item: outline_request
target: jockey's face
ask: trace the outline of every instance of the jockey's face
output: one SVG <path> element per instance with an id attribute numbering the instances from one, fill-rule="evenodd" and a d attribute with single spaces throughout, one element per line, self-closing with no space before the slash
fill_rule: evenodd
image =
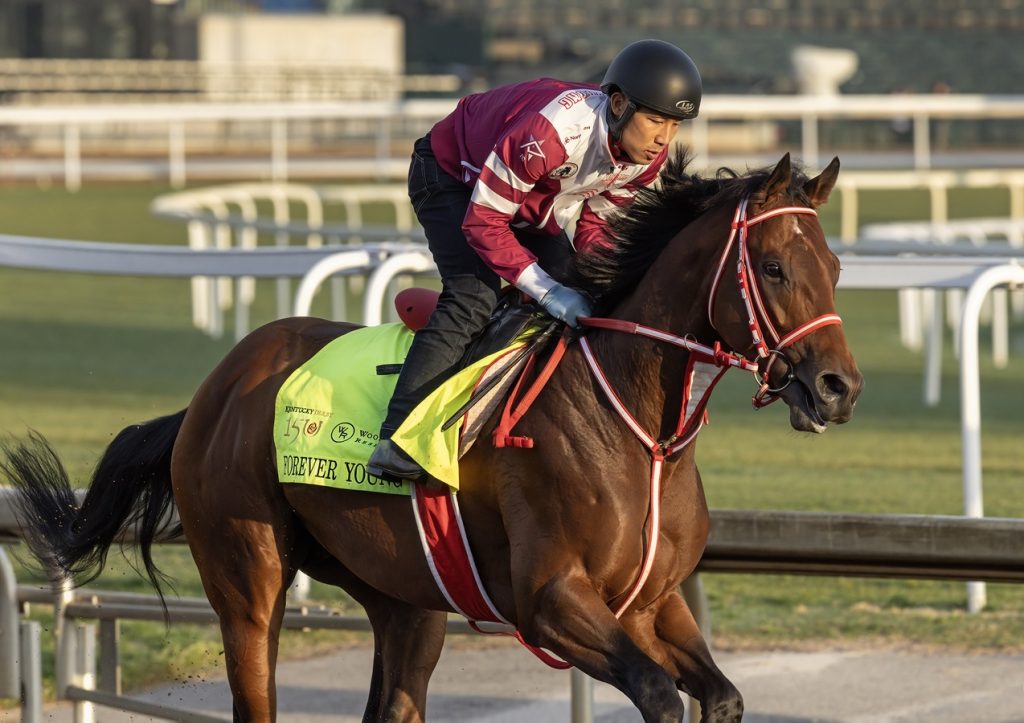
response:
<path id="1" fill-rule="evenodd" d="M 678 129 L 680 121 L 668 117 L 646 108 L 640 107 L 629 119 L 622 131 L 619 145 L 623 152 L 636 164 L 649 164 L 672 141 Z M 612 112 L 618 117 L 626 110 L 629 101 L 623 94 L 616 92 L 611 95 Z"/>

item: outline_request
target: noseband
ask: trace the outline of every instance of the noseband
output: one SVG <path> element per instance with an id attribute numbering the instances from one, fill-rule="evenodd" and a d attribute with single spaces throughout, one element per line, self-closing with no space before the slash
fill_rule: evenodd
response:
<path id="1" fill-rule="evenodd" d="M 797 206 L 780 207 L 747 219 L 748 198 L 742 198 L 734 213 L 729 237 L 724 248 L 708 299 L 708 319 L 714 328 L 713 312 L 719 284 L 733 243 L 737 243 L 737 280 L 748 318 L 748 327 L 759 362 L 752 371 L 760 386 L 751 400 L 756 408 L 763 407 L 778 399 L 778 395 L 795 379 L 795 373 L 783 350 L 819 328 L 842 323 L 841 318 L 835 313 L 818 316 L 797 327 L 784 336 L 780 335 L 767 312 L 756 277 L 753 273 L 748 241 L 749 228 L 773 217 L 791 214 L 818 215 L 814 209 Z M 771 387 L 769 377 L 774 361 L 781 358 L 788 366 L 781 386 Z"/>

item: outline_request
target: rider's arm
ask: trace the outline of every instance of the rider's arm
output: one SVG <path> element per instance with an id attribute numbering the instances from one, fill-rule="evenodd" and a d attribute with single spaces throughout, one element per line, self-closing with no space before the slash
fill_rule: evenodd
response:
<path id="1" fill-rule="evenodd" d="M 546 119 L 539 115 L 511 128 L 498 142 L 488 157 L 475 184 L 462 228 L 469 244 L 496 273 L 531 296 L 538 299 L 551 289 L 554 282 L 536 263 L 536 257 L 519 243 L 509 226 L 537 181 L 564 163 L 567 155 L 559 137 Z"/>

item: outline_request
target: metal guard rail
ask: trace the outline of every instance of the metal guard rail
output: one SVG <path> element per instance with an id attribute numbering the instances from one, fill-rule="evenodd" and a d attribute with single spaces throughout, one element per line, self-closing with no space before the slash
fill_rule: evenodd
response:
<path id="1" fill-rule="evenodd" d="M 942 579 L 1024 582 L 1024 520 L 1004 518 L 889 514 L 867 514 L 719 509 L 710 510 L 711 523 L 708 543 L 699 570 L 708 571 L 914 577 Z M 21 530 L 11 508 L 12 490 L 0 489 L 0 541 L 7 542 L 21 538 Z M 87 601 L 87 590 L 75 594 L 76 604 Z M 138 596 L 129 596 L 120 604 L 137 605 Z M 47 595 L 41 592 L 33 601 L 43 602 Z M 164 542 L 184 543 L 183 537 Z M 169 604 L 179 609 L 182 605 L 171 600 Z"/>
<path id="2" fill-rule="evenodd" d="M 698 570 L 710 572 L 784 573 L 808 575 L 869 576 L 1007 582 L 1024 582 L 1024 549 L 1020 544 L 1024 530 L 1024 520 L 949 516 L 842 514 L 830 513 L 712 509 L 709 542 Z"/>

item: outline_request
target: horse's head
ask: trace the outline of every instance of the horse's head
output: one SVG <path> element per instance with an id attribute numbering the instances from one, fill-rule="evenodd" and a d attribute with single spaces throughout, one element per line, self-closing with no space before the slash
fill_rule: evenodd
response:
<path id="1" fill-rule="evenodd" d="M 759 364 L 768 397 L 777 396 L 789 404 L 791 425 L 799 431 L 824 432 L 830 422 L 848 422 L 864 381 L 847 345 L 834 305 L 834 291 L 840 272 L 839 260 L 828 247 L 814 209 L 826 202 L 838 176 L 839 161 L 836 157 L 820 175 L 809 180 L 792 170 L 788 153 L 767 177 L 762 186 L 742 201 L 734 219 L 735 243 L 719 271 L 709 305 L 711 321 L 727 345 Z"/>

